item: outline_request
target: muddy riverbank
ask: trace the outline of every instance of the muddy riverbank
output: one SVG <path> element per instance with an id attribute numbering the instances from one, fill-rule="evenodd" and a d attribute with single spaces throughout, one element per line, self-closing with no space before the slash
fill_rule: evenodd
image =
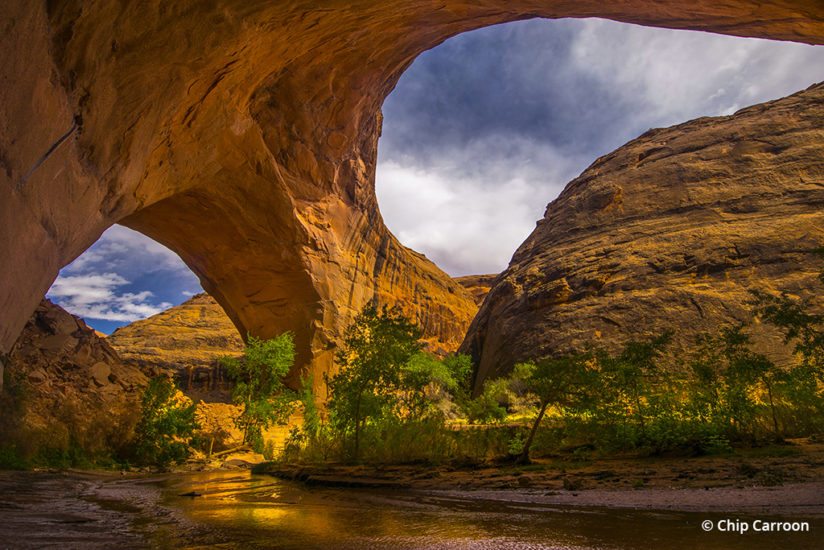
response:
<path id="1" fill-rule="evenodd" d="M 785 510 L 800 509 L 819 515 L 824 507 L 824 444 L 804 440 L 781 446 L 743 450 L 729 456 L 681 457 L 617 457 L 586 460 L 566 458 L 544 459 L 527 466 L 501 464 L 463 465 L 307 465 L 263 464 L 255 469 L 283 479 L 299 481 L 310 486 L 437 491 L 466 495 L 470 498 L 492 498 L 517 502 L 527 501 L 576 506 L 601 506 L 646 509 L 755 511 L 781 512 Z"/>

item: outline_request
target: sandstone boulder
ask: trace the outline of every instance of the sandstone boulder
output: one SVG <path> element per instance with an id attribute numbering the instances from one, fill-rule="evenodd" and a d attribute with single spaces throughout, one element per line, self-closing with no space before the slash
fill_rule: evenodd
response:
<path id="1" fill-rule="evenodd" d="M 98 362 L 90 367 L 89 372 L 91 377 L 98 386 L 105 386 L 110 384 L 109 377 L 112 373 L 110 366 L 104 362 Z"/>

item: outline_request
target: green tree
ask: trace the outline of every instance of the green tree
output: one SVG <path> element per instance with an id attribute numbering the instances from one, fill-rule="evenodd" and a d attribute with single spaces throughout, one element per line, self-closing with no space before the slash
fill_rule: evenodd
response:
<path id="1" fill-rule="evenodd" d="M 443 359 L 442 363 L 449 372 L 450 377 L 453 382 L 451 386 L 448 390 L 454 403 L 460 412 L 467 416 L 467 406 L 472 398 L 472 388 L 473 366 L 470 356 L 465 354 L 450 354 Z"/>
<path id="2" fill-rule="evenodd" d="M 701 405 L 697 408 L 701 417 L 706 420 L 719 422 L 722 427 L 733 427 L 738 434 L 748 432 L 754 436 L 754 424 L 758 408 L 754 396 L 757 389 L 765 389 L 775 434 L 779 432 L 775 401 L 775 389 L 782 379 L 782 374 L 772 361 L 765 356 L 750 350 L 751 342 L 742 325 L 721 328 L 720 335 L 714 337 L 704 336 L 699 340 L 698 350 L 690 365 L 698 384 L 692 400 Z"/>
<path id="3" fill-rule="evenodd" d="M 534 363 L 524 363 L 516 365 L 512 378 L 520 381 L 530 393 L 534 394 L 538 400 L 538 411 L 518 459 L 518 463 L 529 463 L 529 452 L 536 434 L 548 408 L 552 406 L 573 409 L 580 407 L 586 402 L 587 393 L 592 387 L 594 372 L 588 367 L 592 359 L 592 354 L 579 354 L 555 359 L 547 359 Z"/>
<path id="4" fill-rule="evenodd" d="M 193 433 L 198 428 L 195 418 L 196 404 L 187 403 L 179 397 L 177 390 L 172 380 L 162 375 L 152 379 L 143 394 L 141 405 L 141 415 L 136 427 L 133 451 L 136 460 L 139 464 L 166 467 L 170 464 L 183 462 L 189 455 L 189 447 Z"/>
<path id="5" fill-rule="evenodd" d="M 348 327 L 336 356 L 339 371 L 330 381 L 331 398 L 329 404 L 336 426 L 345 433 L 351 433 L 353 437 L 353 449 L 352 456 L 355 461 L 359 460 L 361 433 L 366 423 L 371 419 L 377 418 L 393 408 L 398 399 L 405 368 L 422 348 L 419 329 L 396 309 L 390 310 L 385 307 L 380 311 L 372 307 L 366 307 L 356 318 L 353 324 Z M 415 368 L 406 373 L 407 377 L 416 377 Z"/>
<path id="6" fill-rule="evenodd" d="M 604 353 L 599 354 L 598 361 L 603 376 L 604 388 L 608 393 L 617 392 L 618 402 L 627 403 L 642 433 L 646 430 L 646 421 L 645 400 L 651 388 L 651 380 L 656 376 L 658 368 L 658 361 L 664 349 L 670 341 L 672 334 L 668 332 L 647 341 L 629 341 L 617 356 L 611 356 Z"/>
<path id="7" fill-rule="evenodd" d="M 288 374 L 294 363 L 295 351 L 292 334 L 288 332 L 269 340 L 260 339 L 249 335 L 242 358 L 224 357 L 220 361 L 235 382 L 232 396 L 234 402 L 242 407 L 241 413 L 236 420 L 236 425 L 243 433 L 243 442 L 251 445 L 259 452 L 263 449 L 262 431 L 274 423 L 285 424 L 291 412 L 297 394 L 283 383 L 283 378 Z"/>
<path id="8" fill-rule="evenodd" d="M 454 361 L 449 359 L 441 360 L 427 352 L 418 352 L 402 367 L 399 386 L 399 395 L 402 415 L 411 420 L 420 420 L 433 414 L 439 413 L 438 403 L 447 393 L 451 394 L 458 391 L 458 382 L 455 378 Z"/>

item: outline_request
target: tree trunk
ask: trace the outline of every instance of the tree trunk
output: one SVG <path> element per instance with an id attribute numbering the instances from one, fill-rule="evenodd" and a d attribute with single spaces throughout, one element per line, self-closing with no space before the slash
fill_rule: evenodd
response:
<path id="1" fill-rule="evenodd" d="M 527 440 L 524 444 L 522 452 L 517 461 L 518 464 L 525 464 L 529 463 L 529 451 L 540 423 L 545 414 L 545 412 L 548 407 L 549 403 L 542 403 L 537 417 L 532 427 Z"/>
<path id="2" fill-rule="evenodd" d="M 771 410 L 771 413 L 774 426 L 774 431 L 777 437 L 779 434 L 779 428 L 772 395 L 771 384 L 767 382 L 765 382 L 766 387 L 768 392 L 768 397 Z"/>
<path id="3" fill-rule="evenodd" d="M 356 403 L 355 420 L 355 434 L 354 455 L 354 461 L 357 462 L 359 458 L 359 444 L 360 428 L 361 424 L 360 413 L 361 395 L 359 392 Z"/>

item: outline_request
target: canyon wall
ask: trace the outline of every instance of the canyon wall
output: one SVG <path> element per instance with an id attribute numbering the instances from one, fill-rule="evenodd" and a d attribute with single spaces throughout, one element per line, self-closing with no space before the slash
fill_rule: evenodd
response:
<path id="1" fill-rule="evenodd" d="M 380 105 L 416 56 L 455 34 L 493 24 L 534 17 L 602 17 L 639 24 L 824 44 L 824 6 L 818 0 L 732 1 L 588 0 L 375 1 L 283 2 L 268 0 L 165 1 L 127 2 L 113 0 L 45 2 L 6 0 L 0 9 L 0 251 L 0 355 L 7 353 L 61 268 L 82 253 L 112 224 L 121 223 L 144 233 L 176 251 L 226 311 L 240 332 L 266 337 L 289 329 L 296 334 L 300 370 L 311 366 L 316 377 L 331 366 L 334 345 L 343 328 L 366 303 L 397 304 L 416 317 L 433 344 L 448 348 L 458 345 L 477 307 L 469 294 L 424 257 L 400 245 L 381 220 L 374 190 L 376 150 L 381 124 Z"/>
<path id="2" fill-rule="evenodd" d="M 810 298 L 821 288 L 816 276 L 824 261 L 816 252 L 824 246 L 824 84 L 820 84 L 786 98 L 746 108 L 731 116 L 702 118 L 665 129 L 654 129 L 596 161 L 548 205 L 544 218 L 521 246 L 484 301 L 461 348 L 476 359 L 478 388 L 484 379 L 506 373 L 518 361 L 570 352 L 587 344 L 615 346 L 629 339 L 642 339 L 673 329 L 678 340 L 748 317 L 753 290 Z"/>

